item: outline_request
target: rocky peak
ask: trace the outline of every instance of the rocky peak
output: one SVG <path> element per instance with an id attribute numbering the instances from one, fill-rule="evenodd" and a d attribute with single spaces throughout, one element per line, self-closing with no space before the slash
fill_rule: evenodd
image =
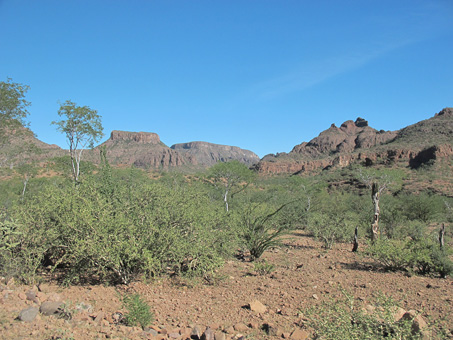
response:
<path id="1" fill-rule="evenodd" d="M 355 123 L 351 120 L 348 120 L 341 124 L 340 129 L 345 132 L 348 133 L 355 133 L 356 127 Z"/>
<path id="2" fill-rule="evenodd" d="M 362 118 L 358 117 L 355 122 L 351 120 L 348 120 L 341 124 L 340 129 L 348 134 L 356 134 L 361 131 L 361 129 L 368 127 L 368 121 Z"/>
<path id="3" fill-rule="evenodd" d="M 355 122 L 355 126 L 360 127 L 367 127 L 369 122 L 364 119 L 360 117 L 358 117 Z"/>
<path id="4" fill-rule="evenodd" d="M 297 154 L 303 157 L 317 158 L 341 152 L 352 152 L 357 149 L 364 148 L 369 148 L 387 142 L 396 136 L 396 132 L 388 132 L 378 131 L 368 126 L 368 122 L 364 119 L 359 117 L 355 121 L 348 120 L 341 124 L 339 128 L 332 124 L 330 128 L 320 133 L 319 136 L 307 143 L 305 142 L 294 147 L 290 154 Z"/>
<path id="5" fill-rule="evenodd" d="M 115 130 L 111 132 L 110 141 L 115 142 L 123 141 L 128 142 L 126 141 L 131 141 L 135 142 L 139 144 L 160 144 L 160 140 L 159 136 L 155 133 L 147 132 L 131 132 Z"/>
<path id="6" fill-rule="evenodd" d="M 453 116 L 453 108 L 449 107 L 448 107 L 446 108 L 445 108 L 435 115 L 436 116 Z"/>

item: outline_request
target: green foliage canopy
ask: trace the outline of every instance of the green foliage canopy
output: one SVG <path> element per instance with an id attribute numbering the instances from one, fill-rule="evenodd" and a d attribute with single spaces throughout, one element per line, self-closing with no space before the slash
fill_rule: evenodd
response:
<path id="1" fill-rule="evenodd" d="M 1 81 L 0 84 L 0 143 L 4 143 L 6 138 L 6 134 L 9 130 L 13 130 L 22 127 L 26 125 L 25 119 L 29 113 L 27 107 L 31 105 L 25 98 L 25 93 L 29 90 L 29 86 L 13 82 L 9 77 L 6 81 Z"/>
<path id="2" fill-rule="evenodd" d="M 67 118 L 59 121 L 53 121 L 52 124 L 57 126 L 57 131 L 58 131 L 66 135 L 67 140 L 69 147 L 70 155 L 72 163 L 72 172 L 74 181 L 77 182 L 80 174 L 80 162 L 82 154 L 84 148 L 91 147 L 103 137 L 103 129 L 101 121 L 101 116 L 97 114 L 96 110 L 91 109 L 87 106 L 78 106 L 73 102 L 68 100 L 61 105 L 58 114 L 61 117 L 65 117 Z"/>
<path id="3" fill-rule="evenodd" d="M 236 160 L 228 162 L 220 162 L 211 167 L 208 172 L 208 176 L 213 182 L 215 186 L 222 189 L 226 211 L 229 211 L 228 196 L 232 196 L 245 189 L 255 178 L 255 173 L 249 169 L 246 165 Z"/>

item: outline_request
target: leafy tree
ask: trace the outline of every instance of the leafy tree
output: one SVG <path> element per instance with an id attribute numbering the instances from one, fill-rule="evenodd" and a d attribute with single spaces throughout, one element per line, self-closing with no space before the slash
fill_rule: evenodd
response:
<path id="1" fill-rule="evenodd" d="M 101 121 L 101 116 L 98 115 L 96 110 L 91 109 L 87 106 L 80 107 L 68 100 L 61 105 L 58 114 L 61 117 L 66 117 L 66 120 L 54 121 L 51 123 L 57 126 L 57 130 L 60 132 L 65 134 L 68 142 L 72 168 L 72 174 L 74 182 L 78 182 L 80 171 L 80 163 L 83 150 L 88 147 L 93 148 L 94 142 L 98 142 L 103 135 L 103 129 Z"/>
<path id="2" fill-rule="evenodd" d="M 1 163 L 8 165 L 12 168 L 15 161 L 19 160 L 23 160 L 33 153 L 37 152 L 36 147 L 30 143 L 23 139 L 28 135 L 32 135 L 31 130 L 24 128 L 28 125 L 25 120 L 29 113 L 26 108 L 31 104 L 25 99 L 25 95 L 30 86 L 14 83 L 9 77 L 6 82 L 0 82 L 0 149 L 2 157 Z M 20 142 L 15 143 L 11 143 L 15 139 Z"/>
<path id="3" fill-rule="evenodd" d="M 23 182 L 22 199 L 25 195 L 25 193 L 27 186 L 27 185 L 30 179 L 37 175 L 38 171 L 38 169 L 32 164 L 23 164 L 17 168 L 18 173 L 23 177 Z"/>
<path id="4" fill-rule="evenodd" d="M 208 177 L 213 180 L 214 185 L 218 188 L 222 188 L 222 194 L 225 205 L 226 211 L 229 212 L 229 206 L 228 202 L 229 198 L 245 189 L 255 177 L 255 173 L 249 169 L 246 165 L 236 160 L 228 162 L 220 162 L 216 164 L 209 169 Z"/>
<path id="5" fill-rule="evenodd" d="M 335 192 L 328 192 L 324 189 L 313 198 L 313 208 L 309 215 L 308 222 L 308 229 L 313 235 L 317 239 L 322 241 L 324 248 L 331 249 L 336 242 L 349 242 L 352 238 L 355 227 L 361 225 L 360 214 L 356 210 L 349 206 L 349 202 L 353 201 L 353 197 L 351 194 Z"/>
<path id="6" fill-rule="evenodd" d="M 6 82 L 0 82 L 0 144 L 7 142 L 7 132 L 20 128 L 26 125 L 25 119 L 28 115 L 27 107 L 31 105 L 25 98 L 25 93 L 29 90 L 29 86 L 13 82 L 11 78 L 8 78 Z"/>

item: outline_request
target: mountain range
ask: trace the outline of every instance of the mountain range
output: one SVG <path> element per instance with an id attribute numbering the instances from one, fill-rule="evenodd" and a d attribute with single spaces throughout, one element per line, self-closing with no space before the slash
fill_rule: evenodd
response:
<path id="1" fill-rule="evenodd" d="M 397 131 L 376 130 L 368 126 L 368 122 L 362 118 L 358 118 L 354 121 L 348 120 L 338 127 L 333 124 L 326 130 L 322 132 L 315 138 L 308 142 L 304 142 L 294 147 L 291 152 L 265 155 L 255 167 L 259 172 L 272 174 L 281 173 L 295 173 L 306 172 L 334 167 L 344 167 L 356 161 L 368 166 L 378 163 L 385 164 L 395 164 L 415 169 L 425 164 L 430 164 L 438 160 L 451 160 L 453 155 L 453 108 L 445 108 L 431 118 L 414 124 Z"/>
<path id="2" fill-rule="evenodd" d="M 253 152 L 234 146 L 221 145 L 199 141 L 176 144 L 169 147 L 162 142 L 158 134 L 149 132 L 140 132 L 112 131 L 108 140 L 91 150 L 84 151 L 83 159 L 99 163 L 99 149 L 105 146 L 109 162 L 116 166 L 133 166 L 149 169 L 199 169 L 206 168 L 218 162 L 237 160 L 253 168 L 263 174 L 277 174 L 284 173 L 295 174 L 323 170 L 335 167 L 344 167 L 354 163 L 360 163 L 367 166 L 378 164 L 393 164 L 414 169 L 437 162 L 443 162 L 451 167 L 453 156 L 453 108 L 445 108 L 430 118 L 396 131 L 377 130 L 369 126 L 367 121 L 362 118 L 346 121 L 338 127 L 334 124 L 310 141 L 297 145 L 288 153 L 269 154 L 261 159 Z M 26 140 L 42 151 L 31 159 L 45 160 L 52 157 L 66 155 L 67 151 L 56 146 L 47 144 L 29 135 Z M 1 159 L 3 164 L 6 159 Z"/>

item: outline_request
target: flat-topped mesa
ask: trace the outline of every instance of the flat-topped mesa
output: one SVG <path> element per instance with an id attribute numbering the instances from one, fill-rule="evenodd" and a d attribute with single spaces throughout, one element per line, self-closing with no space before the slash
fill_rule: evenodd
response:
<path id="1" fill-rule="evenodd" d="M 255 153 L 235 146 L 223 145 L 199 141 L 182 143 L 172 145 L 171 149 L 175 150 L 185 155 L 200 165 L 207 166 L 211 166 L 218 162 L 225 162 L 233 160 L 237 160 L 245 164 L 250 165 L 257 163 L 260 159 Z"/>
<path id="2" fill-rule="evenodd" d="M 124 141 L 132 141 L 141 144 L 160 144 L 160 137 L 156 133 L 146 132 L 132 132 L 115 130 L 111 132 L 110 140 L 113 142 Z"/>

